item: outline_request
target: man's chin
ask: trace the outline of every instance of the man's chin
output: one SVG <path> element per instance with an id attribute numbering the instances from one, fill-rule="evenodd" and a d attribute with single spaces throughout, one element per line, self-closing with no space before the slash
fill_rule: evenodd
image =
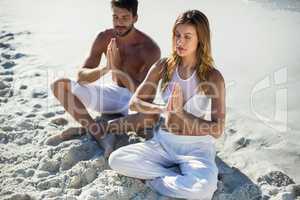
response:
<path id="1" fill-rule="evenodd" d="M 123 37 L 127 35 L 126 33 L 128 32 L 120 32 L 116 31 L 116 35 L 119 37 Z"/>
<path id="2" fill-rule="evenodd" d="M 125 37 L 126 36 L 131 32 L 132 28 L 129 29 L 125 31 L 119 31 L 115 30 L 116 35 L 119 37 Z"/>

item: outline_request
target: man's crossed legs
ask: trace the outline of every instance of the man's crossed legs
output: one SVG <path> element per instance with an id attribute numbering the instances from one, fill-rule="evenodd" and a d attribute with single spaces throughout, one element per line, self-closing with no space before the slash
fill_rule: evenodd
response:
<path id="1" fill-rule="evenodd" d="M 59 134 L 51 137 L 47 140 L 46 144 L 51 145 L 56 145 L 63 141 L 72 139 L 75 137 L 90 133 L 97 142 L 104 150 L 104 156 L 108 157 L 113 150 L 115 139 L 115 134 L 125 133 L 128 131 L 136 131 L 153 126 L 153 123 L 156 118 L 150 115 L 145 115 L 140 113 L 128 115 L 128 104 L 133 94 L 126 88 L 120 87 L 116 85 L 100 85 L 93 84 L 83 85 L 69 79 L 59 79 L 52 84 L 51 86 L 54 96 L 58 99 L 65 109 L 82 127 L 74 128 L 75 127 L 70 128 Z M 87 108 L 98 112 L 102 114 L 107 113 L 120 113 L 125 117 L 123 117 L 109 121 L 109 123 L 104 121 L 98 122 L 88 113 Z"/>

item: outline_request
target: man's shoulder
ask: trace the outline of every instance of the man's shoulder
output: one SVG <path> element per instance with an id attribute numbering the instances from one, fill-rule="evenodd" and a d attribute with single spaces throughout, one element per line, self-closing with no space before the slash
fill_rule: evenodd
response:
<path id="1" fill-rule="evenodd" d="M 140 47 L 144 50 L 140 52 L 143 53 L 147 53 L 145 54 L 154 53 L 160 53 L 160 49 L 158 45 L 151 37 L 144 33 L 140 31 L 139 32 L 141 38 L 140 43 Z"/>
<path id="2" fill-rule="evenodd" d="M 110 41 L 113 36 L 113 30 L 111 29 L 107 29 L 103 31 L 99 31 L 96 36 L 96 40 L 95 38 L 94 43 L 93 45 L 96 50 L 97 48 L 97 51 L 101 51 L 102 52 L 106 51 L 106 49 Z"/>
<path id="3" fill-rule="evenodd" d="M 113 29 L 107 29 L 103 31 L 100 31 L 97 35 L 97 40 L 102 41 L 100 42 L 110 41 L 110 40 L 113 36 Z"/>
<path id="4" fill-rule="evenodd" d="M 157 44 L 150 36 L 143 32 L 139 30 L 137 30 L 138 34 L 139 34 L 140 40 L 139 40 L 142 45 L 143 43 L 143 46 L 150 47 L 154 47 L 158 48 L 158 45 Z"/>

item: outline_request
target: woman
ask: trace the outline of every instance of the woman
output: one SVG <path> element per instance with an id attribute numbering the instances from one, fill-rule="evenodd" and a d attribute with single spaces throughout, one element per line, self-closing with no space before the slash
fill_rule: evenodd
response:
<path id="1" fill-rule="evenodd" d="M 211 54 L 210 31 L 208 20 L 204 14 L 197 10 L 191 10 L 182 14 L 177 18 L 173 30 L 173 52 L 169 58 L 158 61 L 150 70 L 146 78 L 137 90 L 131 100 L 130 109 L 140 112 L 147 113 L 157 119 L 159 114 L 165 115 L 165 123 L 156 131 L 152 139 L 145 142 L 123 147 L 113 152 L 109 159 L 110 166 L 119 173 L 128 176 L 147 180 L 148 184 L 162 195 L 178 198 L 207 200 L 212 198 L 213 194 L 217 187 L 217 176 L 218 170 L 215 163 L 215 148 L 213 143 L 214 139 L 220 137 L 224 129 L 225 113 L 225 87 L 224 80 L 220 72 L 213 67 L 213 60 Z M 160 79 L 162 95 L 166 105 L 159 105 L 153 103 Z M 174 165 L 178 165 L 180 173 L 169 168 Z"/>

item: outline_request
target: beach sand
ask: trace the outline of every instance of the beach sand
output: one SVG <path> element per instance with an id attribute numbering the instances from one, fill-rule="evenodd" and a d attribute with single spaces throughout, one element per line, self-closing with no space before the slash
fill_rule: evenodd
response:
<path id="1" fill-rule="evenodd" d="M 110 26 L 109 2 L 91 1 L 88 5 L 82 1 L 76 1 L 72 8 L 69 0 L 42 3 L 32 0 L 26 2 L 2 0 L 0 4 L 0 171 L 0 199 L 12 200 L 47 199 L 83 199 L 119 199 L 171 199 L 160 195 L 146 186 L 142 181 L 120 175 L 109 168 L 101 150 L 88 135 L 52 146 L 45 144 L 49 137 L 69 128 L 78 126 L 53 97 L 49 86 L 52 81 L 59 77 L 75 77 L 77 68 L 83 61 L 89 50 L 92 41 L 97 31 Z M 163 56 L 167 55 L 170 42 L 170 31 L 176 14 L 190 7 L 204 9 L 212 20 L 213 43 L 216 63 L 226 79 L 227 89 L 227 108 L 226 127 L 223 136 L 216 141 L 219 176 L 218 189 L 215 193 L 213 200 L 252 200 L 256 199 L 285 200 L 300 199 L 300 140 L 299 109 L 297 105 L 299 98 L 298 87 L 300 83 L 299 56 L 300 39 L 296 36 L 300 35 L 300 7 L 298 1 L 288 1 L 284 4 L 280 1 L 233 1 L 227 4 L 221 2 L 218 7 L 216 1 L 191 1 L 191 5 L 180 6 L 183 2 L 177 1 L 168 6 L 171 1 L 166 1 L 160 7 L 171 6 L 171 17 L 162 22 L 165 28 L 160 34 L 147 25 L 152 23 L 149 14 L 153 6 L 150 1 L 140 2 L 141 17 L 137 26 L 154 37 L 162 49 Z M 133 133 L 118 136 L 117 147 L 145 140 Z M 83 5 L 89 13 L 87 16 L 79 16 Z M 111 77 L 107 76 L 96 84 L 111 82 Z M 162 12 L 152 18 L 166 17 L 166 13 Z M 102 19 L 103 25 L 94 25 Z M 233 29 L 232 19 L 238 29 Z M 97 118 L 98 113 L 91 112 Z M 248 41 L 241 45 L 242 40 Z"/>

